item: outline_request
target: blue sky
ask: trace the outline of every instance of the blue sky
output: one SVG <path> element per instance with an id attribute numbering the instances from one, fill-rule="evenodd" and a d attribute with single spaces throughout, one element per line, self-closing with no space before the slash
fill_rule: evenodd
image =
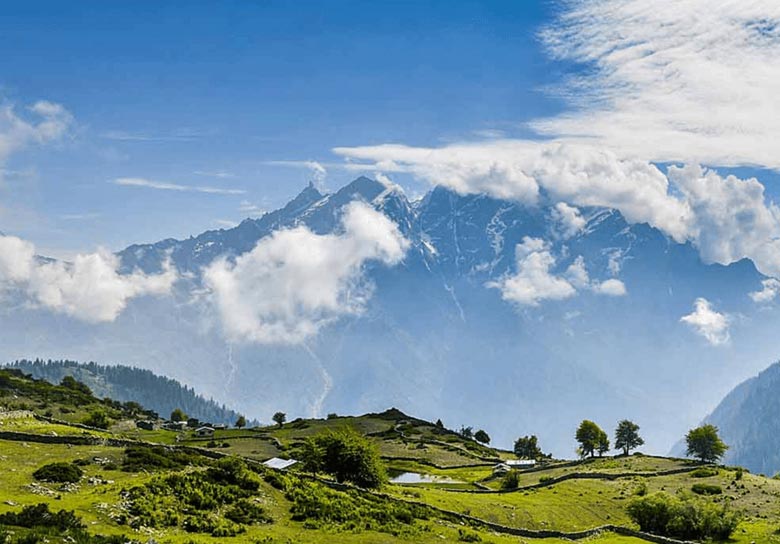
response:
<path id="1" fill-rule="evenodd" d="M 552 13 L 545 2 L 392 2 L 368 5 L 362 2 L 194 2 L 183 9 L 177 3 L 5 2 L 0 23 L 0 53 L 3 57 L 2 97 L 23 115 L 25 106 L 42 99 L 62 104 L 75 117 L 75 130 L 54 146 L 30 147 L 9 159 L 2 199 L 4 210 L 0 230 L 34 241 L 41 251 L 57 254 L 93 249 L 98 243 L 114 250 L 133 242 L 185 236 L 245 217 L 250 206 L 269 209 L 284 203 L 309 180 L 309 170 L 266 164 L 278 160 L 332 160 L 331 147 L 399 142 L 430 146 L 477 137 L 496 128 L 512 136 L 528 133 L 521 122 L 560 111 L 562 103 L 541 90 L 559 81 L 565 65 L 551 62 L 541 49 L 535 34 Z M 123 177 L 138 177 L 171 184 L 222 187 L 247 191 L 241 196 L 115 186 L 108 181 Z M 329 173 L 325 186 L 336 188 L 354 176 L 353 172 L 337 171 Z"/>
<path id="2" fill-rule="evenodd" d="M 635 157 L 650 164 L 707 164 L 742 177 L 759 176 L 770 198 L 776 198 L 780 153 L 774 144 L 778 74 L 771 63 L 780 40 L 755 22 L 777 17 L 772 2 L 754 1 L 733 14 L 726 3 L 702 16 L 702 0 L 683 0 L 672 10 L 650 10 L 638 0 L 614 4 L 577 0 L 505 2 L 193 2 L 188 4 L 151 2 L 4 2 L 0 19 L 0 101 L 19 120 L 33 124 L 37 116 L 29 107 L 42 100 L 61 105 L 71 117 L 62 135 L 39 142 L 32 136 L 4 157 L 0 196 L 0 231 L 34 242 L 41 253 L 65 257 L 102 246 L 116 251 L 131 243 L 186 236 L 232 224 L 283 204 L 314 176 L 304 162 L 314 160 L 326 167 L 325 187 L 334 190 L 362 172 L 342 167 L 346 161 L 365 165 L 365 172 L 388 174 L 415 195 L 435 184 L 524 200 L 530 193 L 517 193 L 519 180 L 502 174 L 501 187 L 488 187 L 493 172 L 531 171 L 540 166 L 526 142 L 544 139 L 615 155 L 616 161 Z M 575 203 L 615 206 L 631 217 L 632 208 L 650 208 L 653 214 L 633 214 L 679 239 L 698 240 L 704 220 L 668 218 L 678 206 L 661 186 L 655 199 L 642 200 L 655 172 L 627 189 L 638 199 L 621 208 L 622 200 L 584 187 L 578 195 L 552 192 Z M 748 213 L 762 215 L 767 239 L 774 240 L 779 221 L 760 199 L 751 197 Z M 756 253 L 759 243 L 739 241 L 738 248 L 713 251 L 713 260 L 725 262 Z M 738 184 L 727 200 L 707 204 L 714 211 L 743 202 L 750 184 Z M 567 147 L 553 169 L 591 160 Z M 635 170 L 622 164 L 617 183 L 636 183 Z M 497 138 L 514 143 L 505 149 L 490 145 Z M 748 234 L 756 230 L 749 221 L 735 227 Z M 723 213 L 714 223 L 725 233 L 727 229 Z M 592 175 L 584 162 L 575 176 Z M 427 159 L 432 149 L 440 159 L 435 165 Z M 669 192 L 679 196 L 679 182 Z"/>

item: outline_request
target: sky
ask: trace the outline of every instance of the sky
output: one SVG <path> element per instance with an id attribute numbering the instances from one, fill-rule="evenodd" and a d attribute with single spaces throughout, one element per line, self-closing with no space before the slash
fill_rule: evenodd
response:
<path id="1" fill-rule="evenodd" d="M 304 162 L 341 163 L 331 148 L 396 142 L 433 147 L 455 141 L 528 134 L 526 120 L 562 111 L 563 101 L 544 90 L 562 79 L 567 62 L 552 61 L 540 46 L 537 34 L 556 7 L 545 2 L 390 2 L 366 4 L 361 2 L 192 2 L 187 5 L 153 2 L 133 3 L 4 1 L 0 21 L 0 102 L 31 123 L 37 118 L 28 108 L 40 100 L 62 105 L 72 117 L 65 134 L 42 143 L 29 143 L 7 158 L 0 194 L 0 231 L 33 241 L 41 253 L 65 257 L 101 246 L 115 251 L 131 243 L 194 235 L 210 228 L 220 228 L 284 204 L 312 179 L 332 190 L 350 181 L 358 173 L 328 166 L 325 179 Z M 411 192 L 423 192 L 427 186 L 410 177 L 404 181 Z M 142 179 L 168 189 L 138 186 Z"/>
<path id="2" fill-rule="evenodd" d="M 576 221 L 582 206 L 617 208 L 630 223 L 648 223 L 679 243 L 692 242 L 705 262 L 728 264 L 748 257 L 766 276 L 780 278 L 780 208 L 774 203 L 779 197 L 780 142 L 780 5 L 772 0 L 659 0 L 548 0 L 536 2 L 234 2 L 181 4 L 150 2 L 5 2 L 0 19 L 0 230 L 28 264 L 30 252 L 89 263 L 117 273 L 109 253 L 131 244 L 194 235 L 211 228 L 225 228 L 283 205 L 311 180 L 324 190 L 335 190 L 361 173 L 398 183 L 414 198 L 437 184 L 464 194 L 485 194 L 530 205 L 552 204 Z M 155 287 L 121 280 L 120 298 Z M 28 280 L 41 276 L 34 266 L 13 273 Z M 704 303 L 696 317 L 708 321 Z"/>

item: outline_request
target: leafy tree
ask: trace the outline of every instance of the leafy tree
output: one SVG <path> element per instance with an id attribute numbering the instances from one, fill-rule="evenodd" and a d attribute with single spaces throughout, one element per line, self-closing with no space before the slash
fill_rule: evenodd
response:
<path id="1" fill-rule="evenodd" d="M 606 433 L 594 422 L 589 420 L 583 420 L 577 430 L 575 436 L 576 440 L 580 443 L 579 452 L 581 456 L 594 456 L 596 451 L 602 452 L 605 445 L 608 451 L 608 441 Z"/>
<path id="2" fill-rule="evenodd" d="M 602 431 L 599 436 L 598 441 L 597 450 L 600 456 L 608 452 L 610 448 L 610 443 L 607 433 Z"/>
<path id="3" fill-rule="evenodd" d="M 143 406 L 137 402 L 133 401 L 126 401 L 123 405 L 127 413 L 132 417 L 142 414 L 145 410 Z"/>
<path id="4" fill-rule="evenodd" d="M 353 429 L 347 428 L 339 431 L 332 431 L 319 434 L 306 441 L 301 451 L 304 469 L 313 472 L 322 471 L 332 475 L 340 482 L 350 482 L 365 488 L 378 488 L 387 481 L 387 476 L 376 445 Z"/>
<path id="5" fill-rule="evenodd" d="M 718 428 L 711 424 L 707 424 L 689 431 L 686 436 L 687 450 L 686 454 L 697 458 L 702 462 L 715 462 L 721 458 L 725 453 L 728 447 L 721 439 L 718 434 Z"/>
<path id="6" fill-rule="evenodd" d="M 174 422 L 178 422 L 187 421 L 188 417 L 186 413 L 180 408 L 177 408 L 172 411 L 170 416 L 170 420 Z"/>
<path id="7" fill-rule="evenodd" d="M 640 428 L 638 425 L 629 420 L 622 420 L 619 423 L 615 431 L 615 447 L 618 449 L 622 449 L 624 455 L 628 456 L 631 450 L 635 449 L 643 445 L 644 441 L 640 436 L 638 432 Z"/>
<path id="8" fill-rule="evenodd" d="M 443 429 L 444 427 L 444 425 L 441 419 L 437 419 L 437 420 L 435 423 L 436 427 Z"/>
<path id="9" fill-rule="evenodd" d="M 491 439 L 490 438 L 490 437 L 485 431 L 480 429 L 474 435 L 474 439 L 478 442 L 479 442 L 483 444 L 489 444 Z"/>
<path id="10" fill-rule="evenodd" d="M 101 429 L 107 429 L 110 425 L 111 421 L 107 415 L 103 410 L 97 409 L 91 412 L 82 422 L 85 425 Z"/>
<path id="11" fill-rule="evenodd" d="M 474 438 L 473 429 L 471 426 L 461 426 L 461 428 L 459 432 L 460 436 L 466 439 L 470 440 Z"/>
<path id="12" fill-rule="evenodd" d="M 281 428 L 286 421 L 286 414 L 280 411 L 275 413 L 272 417 L 273 421 Z"/>
<path id="13" fill-rule="evenodd" d="M 240 415 L 237 419 L 235 423 L 235 427 L 239 429 L 240 429 L 246 426 L 246 418 L 242 415 Z"/>
<path id="14" fill-rule="evenodd" d="M 517 438 L 514 444 L 514 453 L 518 458 L 527 459 L 538 459 L 544 456 L 543 452 L 538 445 L 538 438 L 534 435 Z"/>

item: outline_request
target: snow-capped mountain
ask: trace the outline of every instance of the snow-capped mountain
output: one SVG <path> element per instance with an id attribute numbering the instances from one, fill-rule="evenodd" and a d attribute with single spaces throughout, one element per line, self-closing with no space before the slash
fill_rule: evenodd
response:
<path id="1" fill-rule="evenodd" d="M 279 409 L 292 416 L 381 410 L 391 406 L 456 427 L 465 424 L 486 429 L 499 445 L 508 446 L 518 435 L 537 434 L 543 447 L 561 455 L 572 455 L 574 429 L 581 418 L 595 419 L 608 429 L 625 417 L 639 422 L 651 450 L 662 452 L 734 385 L 758 369 L 747 363 L 773 357 L 776 316 L 754 305 L 747 293 L 760 289 L 763 277 L 747 259 L 728 266 L 704 264 L 691 244 L 677 244 L 647 224 L 629 225 L 617 210 L 580 209 L 575 230 L 564 224 L 555 205 L 531 207 L 479 195 L 460 195 L 439 186 L 413 202 L 395 185 L 361 177 L 334 193 L 322 193 L 311 184 L 283 208 L 229 229 L 211 231 L 186 239 L 131 246 L 118 254 L 124 271 L 158 272 L 169 259 L 182 276 L 172 297 L 135 299 L 114 323 L 91 325 L 22 306 L 0 314 L 0 358 L 53 357 L 138 365 L 175 378 L 255 418 L 266 419 Z M 213 308 L 205 304 L 203 270 L 218 259 L 232 259 L 251 251 L 260 240 L 281 229 L 304 226 L 317 235 L 339 233 L 344 206 L 356 200 L 365 202 L 391 219 L 410 246 L 397 266 L 365 265 L 365 278 L 371 292 L 363 311 L 337 319 L 304 342 L 280 345 L 225 340 Z M 519 303 L 506 295 L 507 282 L 520 268 L 518 245 L 544 244 L 539 253 L 554 259 L 549 273 L 566 280 L 576 292 L 537 304 Z M 730 315 L 731 341 L 713 347 L 679 321 L 699 298 L 708 299 Z"/>

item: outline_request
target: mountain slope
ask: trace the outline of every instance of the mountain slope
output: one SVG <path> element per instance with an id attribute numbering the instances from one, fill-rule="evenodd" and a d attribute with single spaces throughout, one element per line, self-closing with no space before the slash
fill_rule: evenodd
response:
<path id="1" fill-rule="evenodd" d="M 726 463 L 744 466 L 754 472 L 765 474 L 770 476 L 780 472 L 780 388 L 780 362 L 772 365 L 754 377 L 743 382 L 733 389 L 718 405 L 712 413 L 705 418 L 705 422 L 715 425 L 719 428 L 722 438 L 730 446 L 724 459 Z"/>
<path id="2" fill-rule="evenodd" d="M 175 408 L 180 408 L 189 416 L 203 421 L 233 425 L 240 414 L 212 400 L 208 400 L 197 394 L 191 389 L 172 379 L 156 375 L 148 370 L 120 365 L 105 366 L 94 363 L 80 363 L 73 361 L 64 361 L 20 360 L 9 364 L 8 367 L 18 369 L 38 379 L 43 379 L 54 384 L 59 384 L 65 376 L 70 376 L 87 385 L 98 398 L 108 397 L 123 402 L 134 401 L 156 412 L 162 417 L 167 417 Z"/>
<path id="3" fill-rule="evenodd" d="M 335 192 L 326 194 L 309 185 L 285 207 L 227 230 L 210 231 L 188 239 L 131 246 L 118 254 L 125 270 L 158 271 L 168 257 L 183 276 L 171 298 L 133 300 L 114 323 L 94 326 L 20 304 L 0 309 L 0 358 L 10 360 L 34 356 L 102 361 L 118 360 L 172 377 L 263 421 L 280 409 L 293 416 L 370 412 L 394 405 L 432 420 L 439 418 L 454 427 L 480 419 L 497 442 L 507 448 L 518 435 L 538 434 L 545 449 L 564 456 L 574 451 L 573 430 L 582 418 L 595 419 L 608 430 L 622 417 L 640 422 L 651 451 L 663 452 L 733 385 L 759 369 L 737 361 L 755 361 L 774 357 L 777 316 L 770 312 L 760 313 L 746 293 L 760 289 L 762 277 L 748 260 L 725 266 L 705 264 L 690 244 L 677 244 L 646 224 L 628 224 L 616 210 L 581 209 L 585 226 L 570 237 L 561 236 L 552 205 L 532 207 L 478 195 L 461 195 L 439 187 L 414 202 L 393 185 L 361 177 Z M 338 233 L 343 206 L 360 199 L 391 218 L 411 244 L 403 262 L 393 267 L 366 265 L 364 273 L 373 294 L 362 313 L 341 318 L 301 345 L 269 345 L 226 341 L 216 312 L 204 292 L 201 271 L 216 258 L 241 256 L 277 229 L 304 225 L 317 234 Z M 545 239 L 557 260 L 550 272 L 561 275 L 581 256 L 592 282 L 615 278 L 626 283 L 626 296 L 605 297 L 587 286 L 566 300 L 547 301 L 537 306 L 517 306 L 503 299 L 495 283 L 518 270 L 515 249 L 527 237 Z M 742 317 L 732 321 L 731 343 L 713 348 L 680 321 L 698 297 L 705 297 L 719 309 Z"/>

